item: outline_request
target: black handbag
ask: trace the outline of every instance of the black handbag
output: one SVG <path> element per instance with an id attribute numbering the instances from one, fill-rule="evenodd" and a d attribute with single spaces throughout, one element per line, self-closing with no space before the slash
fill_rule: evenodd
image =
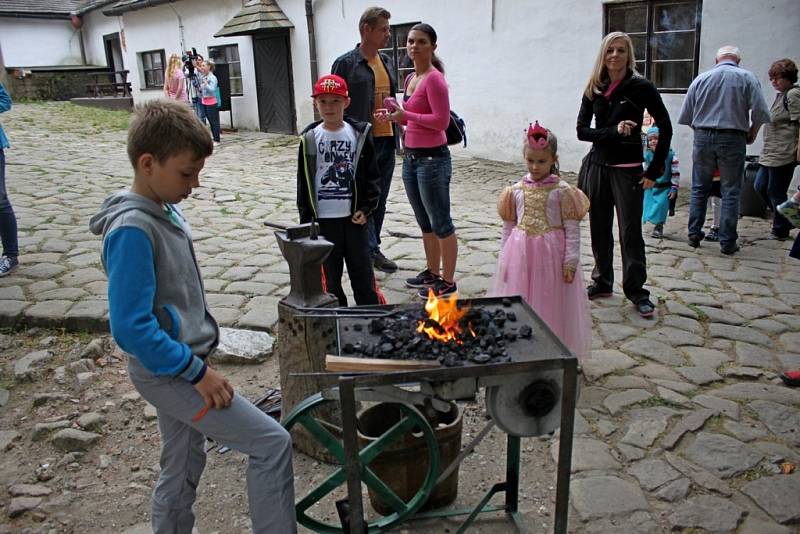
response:
<path id="1" fill-rule="evenodd" d="M 466 126 L 464 120 L 451 110 L 450 113 L 450 119 L 449 124 L 445 132 L 448 145 L 454 145 L 463 142 L 463 146 L 466 147 L 467 143 Z"/>

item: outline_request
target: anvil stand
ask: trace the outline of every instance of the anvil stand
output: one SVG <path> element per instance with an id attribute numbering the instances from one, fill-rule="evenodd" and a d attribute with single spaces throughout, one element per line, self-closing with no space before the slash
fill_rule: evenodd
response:
<path id="1" fill-rule="evenodd" d="M 325 355 L 335 349 L 336 343 L 335 322 L 330 319 L 299 317 L 306 309 L 336 307 L 338 303 L 336 297 L 323 291 L 321 271 L 322 264 L 333 248 L 333 244 L 320 236 L 318 223 L 310 223 L 289 227 L 265 221 L 266 226 L 280 228 L 274 233 L 280 249 L 289 266 L 290 276 L 290 293 L 278 302 L 278 355 L 282 396 L 282 413 L 283 419 L 298 403 L 322 390 L 318 380 L 309 376 L 298 376 L 297 373 L 325 372 Z M 304 429 L 299 427 L 292 431 L 293 443 L 298 450 L 320 461 L 331 463 L 337 461 Z M 339 409 L 335 406 L 319 407 L 316 416 L 339 427 L 341 418 Z"/>

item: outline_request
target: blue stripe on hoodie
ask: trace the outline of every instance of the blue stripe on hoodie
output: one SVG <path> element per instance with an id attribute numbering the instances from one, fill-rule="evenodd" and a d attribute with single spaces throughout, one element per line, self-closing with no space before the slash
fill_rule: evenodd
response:
<path id="1" fill-rule="evenodd" d="M 107 268 L 110 324 L 113 337 L 123 350 L 135 356 L 145 368 L 157 375 L 180 376 L 194 384 L 200 381 L 206 372 L 206 365 L 204 361 L 191 353 L 189 346 L 173 339 L 160 326 L 153 310 L 156 288 L 155 266 L 152 245 L 147 235 L 142 229 L 130 226 L 121 226 L 109 233 L 105 238 L 103 254 Z"/>

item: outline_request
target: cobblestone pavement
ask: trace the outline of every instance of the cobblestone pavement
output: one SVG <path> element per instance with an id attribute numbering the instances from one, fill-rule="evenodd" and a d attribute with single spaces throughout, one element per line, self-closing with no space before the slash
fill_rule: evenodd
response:
<path id="1" fill-rule="evenodd" d="M 619 286 L 614 297 L 592 304 L 595 330 L 592 357 L 584 366 L 585 380 L 576 423 L 571 525 L 578 532 L 640 532 L 701 529 L 714 532 L 789 533 L 800 523 L 800 473 L 779 474 L 800 461 L 800 391 L 782 386 L 776 374 L 785 368 L 800 368 L 800 263 L 786 256 L 790 244 L 759 239 L 770 230 L 766 220 L 746 218 L 739 223 L 743 249 L 733 257 L 721 255 L 715 243 L 705 243 L 696 251 L 685 243 L 686 205 L 667 225 L 663 241 L 647 237 L 650 288 L 659 302 L 656 319 L 642 320 L 622 297 Z M 37 325 L 101 331 L 106 328 L 106 281 L 99 262 L 100 240 L 88 232 L 87 221 L 108 194 L 129 185 L 132 172 L 125 153 L 125 132 L 87 125 L 78 133 L 66 123 L 63 104 L 17 105 L 3 120 L 14 147 L 7 152 L 7 182 L 20 225 L 21 266 L 13 275 L 0 280 L 0 325 Z M 288 223 L 295 221 L 295 139 L 251 132 L 227 135 L 205 167 L 201 188 L 183 204 L 190 221 L 212 311 L 222 325 L 268 330 L 277 319 L 276 303 L 287 291 L 288 269 L 264 220 Z M 497 192 L 521 173 L 524 166 L 469 158 L 465 151 L 454 157 L 452 201 L 459 240 L 458 284 L 464 296 L 482 296 L 494 269 L 500 229 L 494 206 Z M 378 276 L 390 303 L 413 299 L 402 281 L 424 267 L 421 242 L 399 178 L 399 164 L 387 211 L 382 250 L 400 265 L 398 273 Z M 583 265 L 588 276 L 591 259 L 588 237 L 584 230 Z"/>

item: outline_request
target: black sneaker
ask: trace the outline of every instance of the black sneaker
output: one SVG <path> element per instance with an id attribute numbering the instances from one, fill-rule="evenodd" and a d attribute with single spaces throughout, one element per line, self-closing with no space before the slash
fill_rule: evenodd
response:
<path id="1" fill-rule="evenodd" d="M 787 240 L 789 236 L 780 236 L 771 231 L 766 237 L 767 240 L 773 240 L 782 242 Z"/>
<path id="2" fill-rule="evenodd" d="M 613 290 L 601 287 L 595 284 L 593 284 L 587 287 L 587 295 L 590 301 L 599 298 L 607 298 L 613 296 Z"/>
<path id="3" fill-rule="evenodd" d="M 662 239 L 663 237 L 663 224 L 656 224 L 651 234 L 651 237 L 658 239 Z"/>
<path id="4" fill-rule="evenodd" d="M 418 293 L 418 297 L 425 299 L 429 298 L 429 292 L 433 292 L 434 296 L 438 298 L 458 293 L 457 287 L 455 282 L 450 283 L 441 278 L 437 278 L 433 285 L 429 287 L 420 289 Z"/>
<path id="5" fill-rule="evenodd" d="M 648 299 L 646 298 L 636 303 L 636 307 L 641 317 L 646 318 L 652 318 L 655 312 L 655 307 L 653 303 Z"/>
<path id="6" fill-rule="evenodd" d="M 389 259 L 380 251 L 377 251 L 373 257 L 373 263 L 374 269 L 384 272 L 389 273 L 393 273 L 397 271 L 398 267 L 396 263 Z"/>
<path id="7" fill-rule="evenodd" d="M 18 267 L 19 263 L 17 257 L 3 256 L 0 259 L 0 277 L 4 277 L 10 274 L 15 271 Z"/>
<path id="8" fill-rule="evenodd" d="M 426 288 L 432 286 L 436 281 L 440 279 L 439 275 L 432 273 L 428 268 L 412 278 L 406 279 L 405 283 L 407 287 L 414 288 Z"/>
<path id="9" fill-rule="evenodd" d="M 688 243 L 691 247 L 695 248 L 699 247 L 700 243 L 703 239 L 705 237 L 701 234 L 702 235 L 694 234 L 690 234 L 688 237 Z"/>
<path id="10" fill-rule="evenodd" d="M 704 238 L 706 241 L 717 242 L 719 241 L 719 237 L 718 228 L 714 227 L 711 227 L 708 233 Z"/>
<path id="11" fill-rule="evenodd" d="M 740 250 L 740 249 L 739 245 L 735 244 L 727 246 L 721 246 L 721 253 L 727 255 L 732 255 L 738 251 Z"/>

